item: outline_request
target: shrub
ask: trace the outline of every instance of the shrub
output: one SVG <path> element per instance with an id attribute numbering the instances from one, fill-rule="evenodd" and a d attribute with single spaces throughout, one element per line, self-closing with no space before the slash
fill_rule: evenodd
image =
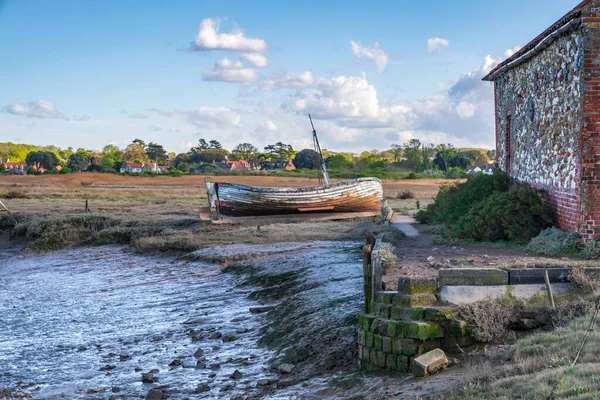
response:
<path id="1" fill-rule="evenodd" d="M 382 242 L 380 248 L 380 254 L 386 266 L 392 267 L 396 264 L 397 258 L 395 252 L 395 246 L 390 243 L 386 242 Z"/>
<path id="2" fill-rule="evenodd" d="M 408 190 L 404 190 L 402 191 L 397 193 L 396 198 L 399 199 L 405 200 L 406 199 L 414 199 L 415 197 L 414 193 L 412 191 Z"/>
<path id="3" fill-rule="evenodd" d="M 473 303 L 462 305 L 459 309 L 459 316 L 467 322 L 469 334 L 478 341 L 486 343 L 503 343 L 514 338 L 514 333 L 509 329 L 516 321 L 518 316 L 518 312 L 513 301 L 506 299 L 495 299 L 493 300 L 484 300 Z"/>
<path id="4" fill-rule="evenodd" d="M 592 298 L 588 297 L 576 297 L 574 300 L 559 302 L 555 305 L 555 309 L 550 310 L 550 322 L 555 328 L 567 325 L 569 323 L 574 319 L 578 317 L 581 317 L 593 311 L 595 304 Z"/>
<path id="5" fill-rule="evenodd" d="M 565 232 L 555 228 L 549 228 L 541 231 L 539 235 L 531 240 L 528 246 L 528 249 L 542 255 L 552 256 L 556 256 L 575 253 L 578 251 L 578 245 L 579 239 L 578 235 Z"/>
<path id="6" fill-rule="evenodd" d="M 419 179 L 421 176 L 418 174 L 414 172 L 410 172 L 406 177 L 406 179 Z"/>
<path id="7" fill-rule="evenodd" d="M 451 167 L 445 172 L 444 176 L 445 178 L 454 179 L 459 179 L 466 178 L 467 174 L 465 170 L 461 168 L 457 167 Z"/>
<path id="8" fill-rule="evenodd" d="M 145 170 L 143 173 L 144 176 L 149 176 L 153 174 L 153 172 L 149 170 Z"/>
<path id="9" fill-rule="evenodd" d="M 4 165 L 0 165 L 0 173 L 5 172 L 6 168 Z"/>
<path id="10" fill-rule="evenodd" d="M 507 175 L 501 172 L 496 172 L 491 175 L 479 175 L 471 176 L 464 182 L 457 182 L 452 184 L 442 185 L 438 193 L 433 202 L 424 210 L 422 210 L 415 216 L 419 222 L 436 224 L 451 223 L 458 220 L 462 216 L 467 214 L 472 205 L 490 197 L 493 193 L 500 192 L 505 192 L 509 190 L 510 179 Z"/>
<path id="11" fill-rule="evenodd" d="M 421 171 L 421 175 L 426 178 L 442 178 L 444 177 L 444 173 L 442 171 L 435 169 L 429 169 L 422 172 Z"/>
<path id="12" fill-rule="evenodd" d="M 542 199 L 538 191 L 526 184 L 521 184 L 509 192 L 497 193 L 474 204 L 466 214 L 458 218 L 457 222 L 449 226 L 447 232 L 450 236 L 462 239 L 470 239 L 478 241 L 514 241 L 522 243 L 529 241 L 544 229 L 552 226 L 552 212 L 549 204 Z"/>
<path id="13" fill-rule="evenodd" d="M 26 172 L 28 176 L 29 175 L 32 175 L 36 174 L 37 170 L 32 167 L 29 167 Z"/>
<path id="14" fill-rule="evenodd" d="M 584 241 L 584 245 L 581 251 L 582 258 L 583 257 L 587 259 L 594 259 L 599 257 L 600 255 L 600 243 L 596 241 L 592 240 Z"/>
<path id="15" fill-rule="evenodd" d="M 3 196 L 0 196 L 6 199 L 29 199 L 30 197 L 25 193 L 18 191 L 8 191 L 10 192 L 6 192 Z"/>

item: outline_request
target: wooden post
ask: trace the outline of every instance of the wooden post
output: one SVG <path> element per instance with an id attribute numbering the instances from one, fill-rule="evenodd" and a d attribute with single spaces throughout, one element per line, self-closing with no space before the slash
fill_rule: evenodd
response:
<path id="1" fill-rule="evenodd" d="M 545 272 L 544 276 L 548 294 L 549 299 L 551 304 L 551 308 L 554 309 L 555 309 L 555 303 L 553 297 L 552 289 L 551 287 L 547 269 Z"/>
<path id="2" fill-rule="evenodd" d="M 367 244 L 364 245 L 362 250 L 363 262 L 364 298 L 365 296 L 365 312 L 369 314 L 372 296 L 372 292 L 373 280 L 371 264 L 371 257 L 372 245 Z"/>
<path id="3" fill-rule="evenodd" d="M 420 202 L 418 199 L 416 202 L 416 207 L 419 211 L 420 209 Z"/>
<path id="4" fill-rule="evenodd" d="M 88 203 L 88 199 L 86 199 L 85 202 L 85 211 L 89 211 Z"/>
<path id="5" fill-rule="evenodd" d="M 9 214 L 11 214 L 7 207 L 0 201 L 0 211 L 5 211 Z"/>

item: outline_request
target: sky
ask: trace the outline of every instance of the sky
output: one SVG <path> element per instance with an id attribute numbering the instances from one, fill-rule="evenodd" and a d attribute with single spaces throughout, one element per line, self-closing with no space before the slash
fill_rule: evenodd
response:
<path id="1" fill-rule="evenodd" d="M 458 147 L 494 147 L 493 85 L 480 79 L 496 65 L 577 5 L 580 0 L 505 0 L 497 3 L 475 0 L 305 1 L 301 2 L 177 0 L 168 1 L 58 0 L 0 0 L 0 141 L 98 150 L 109 143 L 124 147 L 136 138 L 163 144 L 168 151 L 185 152 L 201 138 L 219 140 L 226 149 L 247 141 L 260 148 L 281 141 L 299 149 L 313 147 L 308 113 L 312 115 L 322 147 L 334 151 L 382 150 L 415 138 L 428 143 L 451 143 Z"/>

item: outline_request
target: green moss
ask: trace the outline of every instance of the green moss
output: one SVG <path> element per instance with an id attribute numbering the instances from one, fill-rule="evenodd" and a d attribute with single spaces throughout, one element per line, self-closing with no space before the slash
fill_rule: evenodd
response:
<path id="1" fill-rule="evenodd" d="M 405 295 L 399 294 L 394 297 L 394 304 L 399 306 L 410 307 L 423 307 L 431 305 L 435 303 L 436 299 L 435 295 L 431 294 L 406 295 Z"/>
<path id="2" fill-rule="evenodd" d="M 425 314 L 424 319 L 428 321 L 439 322 L 443 322 L 452 320 L 456 315 L 459 309 L 455 308 L 428 308 L 424 310 Z"/>
<path id="3" fill-rule="evenodd" d="M 411 338 L 423 340 L 432 339 L 436 338 L 440 330 L 440 326 L 437 324 L 431 324 L 423 322 L 411 322 L 408 327 L 408 337 Z"/>
<path id="4" fill-rule="evenodd" d="M 383 343 L 382 338 L 380 335 L 374 335 L 373 338 L 374 348 L 379 351 L 382 351 L 383 347 Z"/>

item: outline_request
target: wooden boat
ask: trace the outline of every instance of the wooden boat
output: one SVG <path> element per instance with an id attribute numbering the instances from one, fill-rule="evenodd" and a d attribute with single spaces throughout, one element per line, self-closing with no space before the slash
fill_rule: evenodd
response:
<path id="1" fill-rule="evenodd" d="M 289 214 L 305 212 L 352 212 L 379 211 L 383 194 L 381 181 L 376 178 L 361 178 L 357 179 L 324 185 L 308 187 L 254 187 L 236 184 L 213 182 L 207 182 L 206 185 L 211 212 L 213 216 L 221 215 L 244 216 L 278 214 Z"/>
<path id="2" fill-rule="evenodd" d="M 337 213 L 362 212 L 379 212 L 383 195 L 382 182 L 376 178 L 362 178 L 334 183 L 330 182 L 325 162 L 315 130 L 310 119 L 313 130 L 313 139 L 315 150 L 320 158 L 323 177 L 325 184 L 311 187 L 254 187 L 236 184 L 213 182 L 206 182 L 206 186 L 210 209 L 211 219 L 218 220 L 221 215 L 240 216 L 249 216 L 279 214 L 290 214 L 308 212 L 333 212 Z"/>

